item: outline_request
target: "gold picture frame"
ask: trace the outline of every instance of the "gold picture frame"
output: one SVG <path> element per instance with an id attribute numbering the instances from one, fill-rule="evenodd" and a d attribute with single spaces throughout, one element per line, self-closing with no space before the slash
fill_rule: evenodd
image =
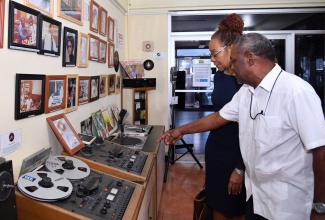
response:
<path id="1" fill-rule="evenodd" d="M 77 67 L 83 68 L 87 68 L 88 67 L 89 59 L 88 61 L 89 47 L 89 35 L 81 32 L 79 32 L 78 35 L 78 43 L 77 60 Z"/>
<path id="2" fill-rule="evenodd" d="M 40 11 L 44 14 L 52 18 L 53 18 L 54 13 L 54 0 L 49 0 L 45 1 L 39 0 L 24 0 L 24 4 L 29 7 L 33 8 Z"/>
<path id="3" fill-rule="evenodd" d="M 68 113 L 77 110 L 78 106 L 78 97 L 79 87 L 78 82 L 79 84 L 78 74 L 69 74 L 65 77 L 67 77 L 66 82 L 66 104 L 65 113 Z"/>
<path id="4" fill-rule="evenodd" d="M 84 5 L 84 1 L 82 0 L 58 0 L 57 3 L 57 13 L 59 17 L 63 18 L 79 25 L 83 26 L 83 19 Z"/>

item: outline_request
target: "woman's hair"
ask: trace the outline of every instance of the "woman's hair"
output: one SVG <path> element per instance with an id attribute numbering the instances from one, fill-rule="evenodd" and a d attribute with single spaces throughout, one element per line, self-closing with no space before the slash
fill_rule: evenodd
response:
<path id="1" fill-rule="evenodd" d="M 216 31 L 211 37 L 211 39 L 217 39 L 223 44 L 228 46 L 231 45 L 236 38 L 242 35 L 244 24 L 244 23 L 241 17 L 234 13 L 227 16 L 221 20 Z"/>

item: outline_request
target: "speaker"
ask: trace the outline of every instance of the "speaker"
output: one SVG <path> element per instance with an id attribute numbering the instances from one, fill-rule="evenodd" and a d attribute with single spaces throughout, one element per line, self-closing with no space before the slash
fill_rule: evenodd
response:
<path id="1" fill-rule="evenodd" d="M 1 219 L 16 220 L 17 218 L 16 202 L 14 184 L 12 162 L 11 160 L 9 161 L 5 161 L 1 163 L 1 160 L 0 163 L 0 207 Z"/>

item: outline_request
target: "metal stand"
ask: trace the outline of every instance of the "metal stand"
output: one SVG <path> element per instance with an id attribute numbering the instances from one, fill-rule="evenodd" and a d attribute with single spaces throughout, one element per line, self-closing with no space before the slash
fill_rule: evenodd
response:
<path id="1" fill-rule="evenodd" d="M 196 157 L 193 152 L 193 144 L 187 144 L 183 139 L 179 140 L 182 142 L 182 145 L 169 145 L 168 149 L 167 158 L 165 166 L 164 178 L 164 182 L 168 181 L 167 180 L 168 171 L 169 167 L 169 163 L 173 165 L 176 161 L 183 157 L 185 154 L 190 153 L 193 158 L 202 170 L 203 168 L 203 167 Z M 174 129 L 175 127 L 175 108 L 173 104 L 170 105 L 171 111 L 171 122 L 170 129 Z M 175 160 L 175 149 L 182 149 L 180 148 L 185 148 L 188 150 L 187 151 L 177 158 Z M 175 82 L 172 82 L 172 95 L 174 98 L 175 94 Z"/>

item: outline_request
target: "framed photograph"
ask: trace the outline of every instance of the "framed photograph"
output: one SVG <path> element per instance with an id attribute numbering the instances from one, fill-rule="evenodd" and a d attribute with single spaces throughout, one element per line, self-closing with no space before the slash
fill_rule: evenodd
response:
<path id="1" fill-rule="evenodd" d="M 24 4 L 29 7 L 33 8 L 40 11 L 44 14 L 50 17 L 53 17 L 53 10 L 54 6 L 53 4 L 54 0 L 24 0 Z"/>
<path id="2" fill-rule="evenodd" d="M 32 117 L 37 115 L 44 114 L 44 103 L 45 81 L 45 75 L 35 74 L 16 74 L 16 78 L 15 111 L 15 120 Z"/>
<path id="3" fill-rule="evenodd" d="M 80 122 L 81 128 L 81 133 L 89 135 L 93 135 L 92 128 L 92 118 L 90 115 L 90 117 Z"/>
<path id="4" fill-rule="evenodd" d="M 41 54 L 53 56 L 60 56 L 61 40 L 61 34 L 62 26 L 61 22 L 55 20 L 49 17 L 44 15 L 40 15 L 40 45 L 40 49 L 39 54 Z"/>
<path id="5" fill-rule="evenodd" d="M 99 22 L 99 34 L 104 35 L 102 36 L 106 36 L 107 32 L 107 10 L 106 10 L 102 7 L 100 7 L 99 14 L 100 21 Z"/>
<path id="6" fill-rule="evenodd" d="M 99 97 L 105 97 L 107 94 L 107 81 L 108 75 L 100 75 L 99 91 Z"/>
<path id="7" fill-rule="evenodd" d="M 80 105 L 84 104 L 89 103 L 90 99 L 90 77 L 86 76 L 80 76 L 79 79 L 79 105 Z"/>
<path id="8" fill-rule="evenodd" d="M 90 24 L 89 26 L 91 31 L 98 33 L 99 27 L 99 9 L 100 7 L 98 3 L 97 3 L 93 0 L 91 0 L 90 3 Z"/>
<path id="9" fill-rule="evenodd" d="M 115 90 L 116 78 L 116 74 L 109 74 L 108 77 L 108 81 L 107 79 L 108 83 L 108 95 L 115 94 Z"/>
<path id="10" fill-rule="evenodd" d="M 14 1 L 9 1 L 9 19 L 8 24 L 9 28 L 8 35 L 8 48 L 11 49 L 23 50 L 28 51 L 39 52 L 39 44 L 40 34 L 38 28 L 40 16 L 39 17 L 40 12 L 18 3 Z"/>
<path id="11" fill-rule="evenodd" d="M 82 26 L 83 24 L 83 0 L 57 0 L 58 3 L 57 8 L 57 12 L 58 16 L 75 23 Z"/>
<path id="12" fill-rule="evenodd" d="M 99 57 L 98 62 L 105 63 L 106 63 L 107 46 L 107 42 L 103 40 L 100 39 L 99 42 Z"/>
<path id="13" fill-rule="evenodd" d="M 105 139 L 108 137 L 109 131 L 104 120 L 101 110 L 99 110 L 91 114 L 92 116 L 93 121 L 95 126 L 94 125 L 96 132 L 97 130 L 97 135 Z"/>
<path id="14" fill-rule="evenodd" d="M 86 34 L 79 32 L 78 37 L 78 48 L 77 65 L 79 67 L 84 67 L 84 68 L 88 67 L 88 63 L 89 45 L 89 38 L 88 34 Z"/>
<path id="15" fill-rule="evenodd" d="M 73 127 L 67 118 L 64 113 L 63 113 L 50 117 L 46 119 L 51 128 L 61 144 L 66 152 L 71 156 L 80 150 L 84 147 L 84 145 L 82 141 Z"/>
<path id="16" fill-rule="evenodd" d="M 113 68 L 114 66 L 114 56 L 115 46 L 114 44 L 110 42 L 109 44 L 108 42 L 108 66 L 109 68 Z"/>
<path id="17" fill-rule="evenodd" d="M 100 41 L 99 37 L 95 36 L 96 35 L 89 34 L 89 60 L 98 61 L 99 53 L 99 41 Z"/>
<path id="18" fill-rule="evenodd" d="M 113 19 L 109 16 L 108 19 L 108 36 L 107 34 L 108 38 L 108 42 L 109 41 L 114 43 L 114 29 L 115 23 Z"/>
<path id="19" fill-rule="evenodd" d="M 63 109 L 65 108 L 66 95 L 65 91 L 66 85 L 66 75 L 47 75 L 46 77 L 45 90 L 45 103 L 44 110 L 45 108 L 45 113 L 47 113 Z"/>
<path id="20" fill-rule="evenodd" d="M 116 94 L 120 94 L 121 92 L 122 83 L 122 79 L 121 75 L 117 75 L 116 78 L 115 93 Z"/>
<path id="21" fill-rule="evenodd" d="M 0 0 L 0 48 L 3 48 L 3 40 L 4 38 L 3 39 L 4 33 L 4 22 L 5 6 L 5 0 Z"/>
<path id="22" fill-rule="evenodd" d="M 78 33 L 76 30 L 66 27 L 64 27 L 63 40 L 64 38 L 63 45 L 63 53 L 62 66 L 65 67 L 72 67 L 76 66 L 76 59 L 77 49 L 78 37 Z"/>
<path id="23" fill-rule="evenodd" d="M 91 89 L 90 102 L 92 102 L 99 99 L 99 83 L 100 77 L 98 76 L 92 76 L 91 79 Z"/>
<path id="24" fill-rule="evenodd" d="M 76 74 L 69 74 L 65 77 L 67 77 L 66 96 L 66 107 L 65 111 L 66 113 L 77 110 L 78 106 L 78 75 Z"/>

